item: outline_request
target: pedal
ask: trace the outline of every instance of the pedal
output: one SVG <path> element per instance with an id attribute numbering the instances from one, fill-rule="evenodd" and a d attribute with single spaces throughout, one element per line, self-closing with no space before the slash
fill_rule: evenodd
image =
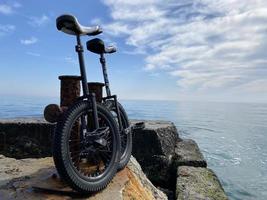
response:
<path id="1" fill-rule="evenodd" d="M 85 138 L 86 136 L 86 140 L 89 141 L 94 141 L 102 145 L 103 144 L 107 145 L 106 144 L 106 142 L 99 139 L 103 139 L 104 141 L 103 136 L 104 136 L 108 134 L 109 132 L 109 127 L 101 127 L 91 132 L 87 132 Z"/>
<path id="2" fill-rule="evenodd" d="M 95 130 L 91 132 L 87 132 L 86 135 L 88 137 L 98 137 L 103 135 L 109 132 L 109 127 L 101 127 L 97 129 L 95 129 Z"/>
<path id="3" fill-rule="evenodd" d="M 123 130 L 124 134 L 128 135 L 129 134 L 130 134 L 132 130 L 132 126 L 128 126 L 130 127 L 126 128 Z"/>
<path id="4" fill-rule="evenodd" d="M 88 132 L 84 135 L 86 135 L 85 137 L 88 142 L 88 140 L 95 141 L 103 137 L 109 133 L 109 127 L 102 127 L 100 128 L 99 128 L 91 132 Z"/>

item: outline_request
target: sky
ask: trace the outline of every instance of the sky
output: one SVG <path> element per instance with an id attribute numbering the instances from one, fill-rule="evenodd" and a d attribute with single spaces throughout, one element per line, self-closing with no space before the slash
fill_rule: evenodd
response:
<path id="1" fill-rule="evenodd" d="M 107 45 L 115 45 L 118 50 L 115 54 L 106 56 L 112 93 L 116 94 L 122 99 L 147 99 L 193 101 L 267 102 L 267 0 L 215 0 L 108 0 L 94 1 L 76 0 L 54 1 L 50 0 L 42 1 L 30 0 L 24 1 L 0 0 L 0 96 L 21 96 L 54 97 L 59 96 L 59 75 L 79 75 L 79 70 L 76 52 L 74 51 L 75 37 L 57 31 L 55 23 L 57 17 L 62 14 L 67 13 L 75 15 L 83 26 L 100 25 L 104 31 L 101 35 L 95 36 L 104 40 Z M 102 74 L 97 55 L 84 51 L 88 80 L 93 81 L 103 81 Z M 82 40 L 83 44 L 94 37 L 84 36 Z"/>

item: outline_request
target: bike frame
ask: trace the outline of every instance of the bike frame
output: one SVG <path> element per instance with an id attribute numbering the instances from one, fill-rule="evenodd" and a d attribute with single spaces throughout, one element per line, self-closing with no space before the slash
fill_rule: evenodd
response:
<path id="1" fill-rule="evenodd" d="M 85 99 L 90 102 L 92 106 L 93 116 L 93 120 L 95 128 L 96 129 L 100 128 L 99 127 L 98 117 L 97 112 L 97 107 L 95 95 L 94 93 L 89 93 L 89 88 L 88 88 L 86 72 L 83 53 L 84 52 L 83 47 L 81 43 L 80 35 L 78 35 L 76 36 L 77 42 L 77 46 L 76 44 L 75 49 L 78 55 L 79 64 L 80 68 L 81 79 L 82 83 L 83 94 L 82 99 Z"/>

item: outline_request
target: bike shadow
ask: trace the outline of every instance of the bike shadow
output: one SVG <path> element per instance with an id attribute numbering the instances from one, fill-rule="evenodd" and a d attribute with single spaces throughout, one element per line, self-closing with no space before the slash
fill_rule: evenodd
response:
<path id="1" fill-rule="evenodd" d="M 34 192 L 38 193 L 43 194 L 62 196 L 67 196 L 72 198 L 73 199 L 88 198 L 94 195 L 96 193 L 86 194 L 82 194 L 75 191 L 70 191 L 58 190 L 49 188 L 45 188 L 36 186 L 33 186 L 32 188 Z"/>
<path id="2" fill-rule="evenodd" d="M 29 200 L 42 199 L 70 199 L 68 198 L 77 199 L 87 199 L 96 193 L 85 194 L 79 193 L 71 188 L 59 178 L 59 177 L 54 166 L 45 167 L 37 171 L 30 174 L 24 175 L 9 179 L 4 181 L 0 187 L 0 199 L 14 199 L 18 200 L 22 199 L 24 200 L 31 199 Z"/>

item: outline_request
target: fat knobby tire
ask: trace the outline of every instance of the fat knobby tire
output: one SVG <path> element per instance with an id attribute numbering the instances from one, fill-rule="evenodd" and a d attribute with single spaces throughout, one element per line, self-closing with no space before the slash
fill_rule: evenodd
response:
<path id="1" fill-rule="evenodd" d="M 89 193 L 96 192 L 105 188 L 112 179 L 117 171 L 120 159 L 120 139 L 119 132 L 116 121 L 112 115 L 107 109 L 100 105 L 97 105 L 98 114 L 100 114 L 105 117 L 110 127 L 112 133 L 113 143 L 115 150 L 112 155 L 113 155 L 110 164 L 110 168 L 104 176 L 98 179 L 94 180 L 89 180 L 84 177 L 75 171 L 71 163 L 69 154 L 67 146 L 67 142 L 70 130 L 72 126 L 73 122 L 80 113 L 86 110 L 91 110 L 90 103 L 86 101 L 81 101 L 76 103 L 70 108 L 66 112 L 59 120 L 56 126 L 54 135 L 53 146 L 53 157 L 56 168 L 61 178 L 74 189 L 79 192 L 85 193 Z"/>
<path id="2" fill-rule="evenodd" d="M 118 170 L 121 170 L 126 166 L 130 159 L 132 151 L 132 133 L 128 133 L 127 136 L 126 146 L 124 149 L 122 148 L 121 156 L 120 161 L 118 166 Z M 118 106 L 121 118 L 122 125 L 124 129 L 130 127 L 130 124 L 125 110 L 122 105 L 118 102 Z M 114 112 L 116 112 L 115 103 L 112 101 L 111 107 L 108 108 Z M 121 134 L 126 134 L 123 132 L 121 132 Z"/>

